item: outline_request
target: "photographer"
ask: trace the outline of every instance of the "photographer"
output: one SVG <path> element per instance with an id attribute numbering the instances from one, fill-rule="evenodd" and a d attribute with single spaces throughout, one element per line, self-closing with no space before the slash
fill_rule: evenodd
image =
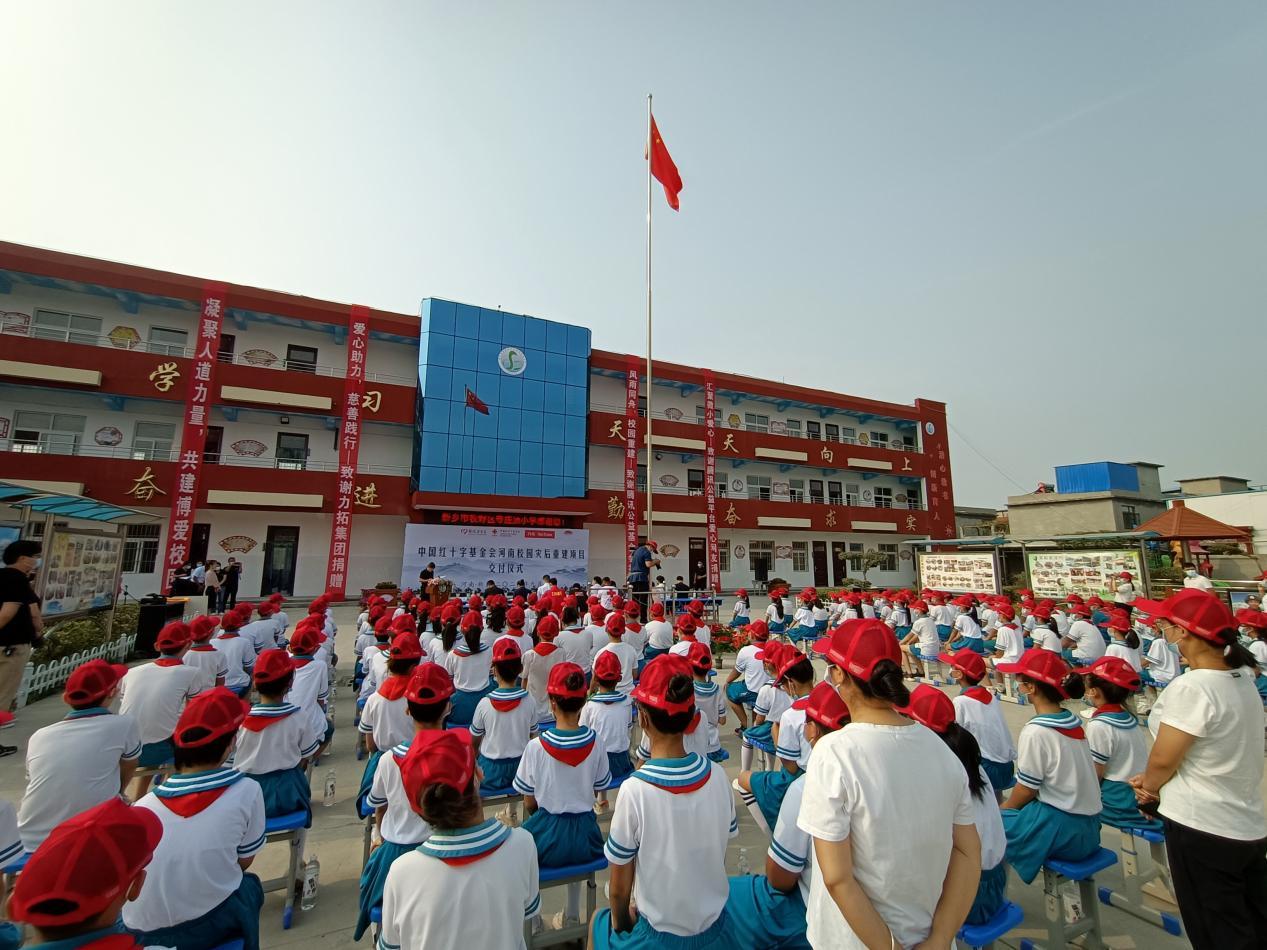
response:
<path id="1" fill-rule="evenodd" d="M 40 565 L 41 543 L 31 540 L 18 540 L 8 545 L 3 552 L 3 566 L 0 570 L 0 728 L 12 725 L 14 718 L 10 710 L 19 690 L 25 666 L 34 647 L 42 643 L 43 622 L 38 598 L 29 579 Z M 16 747 L 0 745 L 0 757 L 16 753 Z"/>

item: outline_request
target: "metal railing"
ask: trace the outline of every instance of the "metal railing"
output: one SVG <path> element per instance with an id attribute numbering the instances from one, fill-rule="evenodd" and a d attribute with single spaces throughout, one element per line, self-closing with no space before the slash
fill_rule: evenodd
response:
<path id="1" fill-rule="evenodd" d="M 919 502 L 900 502 L 895 500 L 890 504 L 867 503 L 852 496 L 836 497 L 810 496 L 804 493 L 791 493 L 788 497 L 774 496 L 772 492 L 746 490 L 736 491 L 718 484 L 715 497 L 724 499 L 770 501 L 791 504 L 802 504 L 837 505 L 845 507 L 922 511 L 928 508 Z M 656 485 L 654 495 L 669 495 L 703 497 L 704 488 Z M 603 491 L 624 491 L 623 482 L 592 482 L 588 483 L 591 489 Z M 640 480 L 637 484 L 637 491 L 646 492 L 646 483 Z"/>
<path id="2" fill-rule="evenodd" d="M 12 327 L 0 328 L 0 334 L 49 341 L 74 343 L 108 349 L 119 349 L 168 357 L 192 358 L 195 353 L 195 346 L 116 338 L 73 330 L 52 329 L 33 326 L 20 330 Z M 218 362 L 264 370 L 302 372 L 311 375 L 342 378 L 347 374 L 345 365 L 334 365 L 287 359 L 276 355 L 272 361 L 257 362 L 247 358 L 243 353 L 219 353 Z M 365 374 L 367 382 L 380 382 L 401 385 L 416 386 L 416 377 L 367 370 Z M 244 352 L 253 352 L 254 347 Z"/>

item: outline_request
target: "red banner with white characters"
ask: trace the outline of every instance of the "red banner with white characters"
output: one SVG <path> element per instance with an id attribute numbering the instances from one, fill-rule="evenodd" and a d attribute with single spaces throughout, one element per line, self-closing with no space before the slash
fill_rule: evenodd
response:
<path id="1" fill-rule="evenodd" d="M 326 577 L 325 589 L 341 599 L 345 595 L 352 531 L 351 514 L 356 488 L 355 484 L 360 442 L 368 337 L 369 309 L 362 306 L 353 306 L 350 313 L 347 340 L 347 357 L 344 395 L 340 425 L 338 475 Z"/>
<path id="2" fill-rule="evenodd" d="M 639 515 L 637 509 L 638 438 L 639 424 L 639 377 L 638 362 L 631 360 L 626 373 L 625 430 L 624 501 L 627 561 L 627 573 L 630 568 L 632 555 L 637 546 Z"/>
<path id="3" fill-rule="evenodd" d="M 192 528 L 197 510 L 198 490 L 205 446 L 224 311 L 227 306 L 227 285 L 209 281 L 204 285 L 185 404 L 180 454 L 173 491 L 164 561 L 164 589 L 170 592 L 177 572 L 189 559 Z"/>
<path id="4" fill-rule="evenodd" d="M 716 457 L 716 388 L 712 371 L 704 370 L 704 406 L 706 438 L 704 482 L 704 492 L 706 500 L 707 528 L 707 572 L 708 586 L 711 591 L 717 591 L 721 589 L 719 539 L 716 506 L 717 502 L 715 485 Z"/>

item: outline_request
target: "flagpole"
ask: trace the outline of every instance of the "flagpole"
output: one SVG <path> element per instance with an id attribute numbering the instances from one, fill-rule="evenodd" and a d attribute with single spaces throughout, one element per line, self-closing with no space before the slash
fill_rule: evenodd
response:
<path id="1" fill-rule="evenodd" d="M 652 158 L 652 94 L 647 94 L 647 170 L 646 257 L 646 415 L 645 419 L 646 447 L 646 511 L 647 519 L 646 537 L 651 540 L 653 533 L 653 482 L 652 475 L 654 456 L 652 440 L 652 391 L 653 387 L 652 364 L 652 176 L 651 172 Z"/>

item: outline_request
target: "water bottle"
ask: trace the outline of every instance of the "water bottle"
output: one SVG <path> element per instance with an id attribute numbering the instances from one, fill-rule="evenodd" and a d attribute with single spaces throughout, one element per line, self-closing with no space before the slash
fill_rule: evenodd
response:
<path id="1" fill-rule="evenodd" d="M 323 803 L 323 807 L 331 807 L 335 804 L 336 782 L 336 769 L 330 768 L 326 775 L 324 788 Z"/>
<path id="2" fill-rule="evenodd" d="M 304 866 L 303 888 L 301 898 L 301 909 L 308 912 L 315 906 L 319 882 L 320 865 L 317 857 L 314 852 L 308 859 Z"/>
<path id="3" fill-rule="evenodd" d="M 737 864 L 737 875 L 742 876 L 750 874 L 750 866 L 747 853 L 747 848 L 740 848 Z"/>

